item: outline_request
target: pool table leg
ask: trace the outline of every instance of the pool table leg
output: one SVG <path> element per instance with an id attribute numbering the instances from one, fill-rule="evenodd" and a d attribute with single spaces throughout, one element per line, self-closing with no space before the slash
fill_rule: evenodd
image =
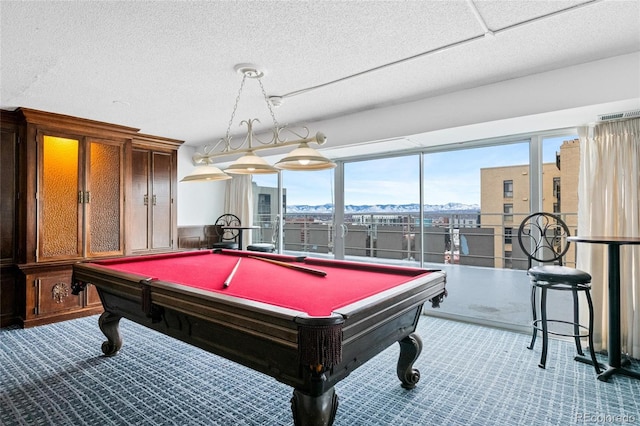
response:
<path id="1" fill-rule="evenodd" d="M 108 340 L 102 343 L 101 349 L 105 356 L 115 356 L 122 346 L 122 339 L 119 330 L 119 322 L 122 316 L 106 311 L 99 317 L 99 327 Z"/>
<path id="2" fill-rule="evenodd" d="M 420 354 L 423 346 L 421 339 L 417 334 L 413 333 L 398 342 L 400 346 L 400 353 L 397 368 L 397 374 L 402 383 L 402 387 L 406 389 L 414 389 L 420 378 L 420 374 L 419 370 L 413 368 L 413 364 Z"/>
<path id="3" fill-rule="evenodd" d="M 329 426 L 333 424 L 338 406 L 338 398 L 333 387 L 332 387 L 319 396 L 313 396 L 294 388 L 293 396 L 291 400 L 291 406 L 293 414 L 295 426 Z"/>

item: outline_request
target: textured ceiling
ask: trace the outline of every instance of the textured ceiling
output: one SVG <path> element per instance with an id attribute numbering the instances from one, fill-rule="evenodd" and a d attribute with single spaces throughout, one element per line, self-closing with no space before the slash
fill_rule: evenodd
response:
<path id="1" fill-rule="evenodd" d="M 38 2 L 1 0 L 0 4 L 1 26 L 1 80 L 0 107 L 7 109 L 23 106 L 140 128 L 142 132 L 185 140 L 190 145 L 199 146 L 225 135 L 241 79 L 233 66 L 247 62 L 257 64 L 266 72 L 262 81 L 268 95 L 284 96 L 307 88 L 320 87 L 287 97 L 275 113 L 279 123 L 305 123 L 438 95 L 628 53 L 640 51 L 640 2 L 636 0 L 608 1 L 460 1 L 222 1 L 108 2 L 100 1 Z M 241 119 L 256 117 L 268 124 L 271 118 L 255 80 L 247 81 L 232 128 L 234 134 Z M 486 37 L 483 22 L 495 35 Z"/>

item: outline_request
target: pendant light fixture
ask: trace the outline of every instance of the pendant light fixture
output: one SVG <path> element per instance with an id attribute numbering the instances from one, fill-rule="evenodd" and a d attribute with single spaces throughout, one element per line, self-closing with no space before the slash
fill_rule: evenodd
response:
<path id="1" fill-rule="evenodd" d="M 261 174 L 278 173 L 279 169 L 300 171 L 307 170 L 321 170 L 333 168 L 337 165 L 316 150 L 308 146 L 309 142 L 321 145 L 326 141 L 326 136 L 319 132 L 314 137 L 309 137 L 309 130 L 305 127 L 300 130 L 296 131 L 286 126 L 279 125 L 275 117 L 270 100 L 267 96 L 261 78 L 265 74 L 255 66 L 250 64 L 239 64 L 234 69 L 243 76 L 233 109 L 225 137 L 221 139 L 213 146 L 205 146 L 202 153 L 194 153 L 193 160 L 196 167 L 192 173 L 180 181 L 217 180 L 230 179 L 229 174 Z M 259 122 L 258 118 L 244 120 L 239 123 L 247 126 L 247 134 L 243 142 L 237 146 L 232 145 L 230 130 L 245 83 L 247 79 L 253 79 L 258 81 L 266 104 L 273 121 L 272 136 L 269 141 L 262 141 L 254 134 L 253 123 Z M 285 147 L 295 145 L 299 146 L 273 166 L 257 155 L 255 151 Z M 223 171 L 211 164 L 213 158 L 233 155 L 234 154 L 244 154 Z M 287 132 L 298 138 L 290 141 L 284 136 Z"/>
<path id="2" fill-rule="evenodd" d="M 181 182 L 196 181 L 201 181 L 224 180 L 231 179 L 231 176 L 230 176 L 217 167 L 212 165 L 197 165 L 193 171 L 188 175 L 181 179 Z"/>
<path id="3" fill-rule="evenodd" d="M 335 168 L 336 164 L 330 161 L 316 150 L 309 147 L 307 142 L 304 142 L 277 163 L 273 166 L 279 169 L 294 171 L 307 170 L 322 170 Z"/>

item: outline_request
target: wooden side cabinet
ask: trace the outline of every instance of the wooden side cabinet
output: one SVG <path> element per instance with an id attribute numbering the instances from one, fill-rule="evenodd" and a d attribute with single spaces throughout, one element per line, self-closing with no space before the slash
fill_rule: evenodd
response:
<path id="1" fill-rule="evenodd" d="M 77 296 L 71 294 L 72 266 L 75 262 L 137 253 L 175 250 L 176 217 L 175 194 L 177 182 L 177 151 L 182 141 L 140 134 L 138 129 L 23 108 L 13 111 L 2 111 L 2 142 L 3 186 L 5 182 L 5 159 L 13 159 L 12 179 L 2 189 L 2 256 L 2 308 L 14 311 L 14 321 L 23 326 L 38 325 L 100 312 L 102 308 L 96 291 L 92 286 Z M 145 213 L 133 196 L 144 191 Z M 12 230 L 11 239 L 4 240 L 4 230 Z M 3 316 L 2 324 L 13 322 Z"/>
<path id="2" fill-rule="evenodd" d="M 73 295 L 71 291 L 72 279 L 72 269 L 71 265 L 63 263 L 58 265 L 54 264 L 27 264 L 19 265 L 23 275 L 19 285 L 23 288 L 20 306 L 22 310 L 20 314 L 22 326 L 27 327 L 89 315 L 101 313 L 103 309 L 95 287 L 89 285 L 78 295 Z"/>
<path id="3" fill-rule="evenodd" d="M 0 327 L 12 325 L 18 322 L 18 316 L 16 298 L 16 282 L 18 275 L 15 266 L 17 260 L 18 220 L 18 170 L 17 166 L 19 141 L 18 127 L 12 117 L 2 113 L 0 117 L 1 126 L 0 131 L 1 138 L 0 143 L 0 223 Z"/>

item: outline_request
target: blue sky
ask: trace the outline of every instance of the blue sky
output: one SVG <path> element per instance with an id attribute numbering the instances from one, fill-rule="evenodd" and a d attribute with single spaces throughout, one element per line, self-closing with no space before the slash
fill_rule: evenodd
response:
<path id="1" fill-rule="evenodd" d="M 452 202 L 480 205 L 480 168 L 526 164 L 530 161 L 528 143 L 514 144 L 436 153 L 425 155 L 425 204 L 444 204 Z M 419 170 L 419 162 L 418 155 L 345 163 L 345 204 L 359 205 L 370 204 L 406 204 L 419 202 L 418 184 Z M 283 172 L 283 184 L 287 192 L 287 204 L 292 205 L 308 204 L 317 205 L 333 202 L 333 170 L 311 172 Z M 565 136 L 560 138 L 546 139 L 543 146 L 543 162 L 555 162 L 555 154 L 562 142 L 574 138 Z M 263 186 L 277 186 L 277 175 L 254 175 L 254 181 Z"/>

